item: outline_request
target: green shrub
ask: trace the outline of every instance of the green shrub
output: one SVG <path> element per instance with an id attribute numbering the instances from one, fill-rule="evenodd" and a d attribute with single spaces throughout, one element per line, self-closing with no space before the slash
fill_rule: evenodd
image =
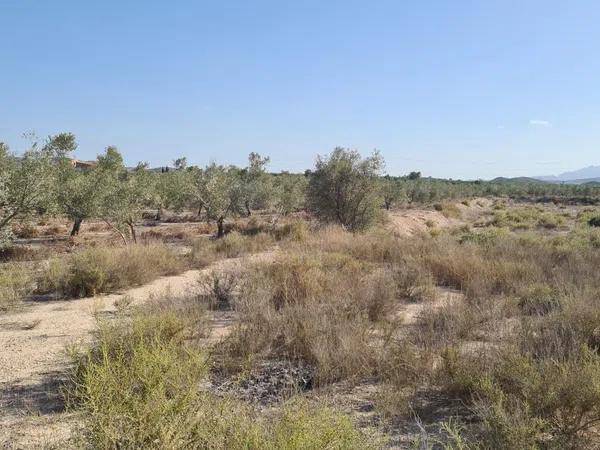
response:
<path id="1" fill-rule="evenodd" d="M 198 396 L 196 386 L 205 373 L 205 358 L 201 352 L 183 345 L 186 330 L 185 323 L 171 313 L 156 315 L 137 315 L 130 326 L 126 321 L 115 323 L 100 323 L 98 344 L 87 353 L 75 355 L 75 365 L 70 396 L 75 405 L 84 409 L 87 414 L 85 431 L 87 440 L 96 448 L 158 448 L 157 442 L 175 444 L 181 437 L 181 423 L 191 411 Z"/>
<path id="2" fill-rule="evenodd" d="M 508 349 L 485 356 L 467 355 L 447 352 L 443 369 L 450 391 L 474 402 L 474 406 L 484 425 L 483 439 L 488 441 L 492 448 L 514 448 L 517 444 L 521 448 L 538 448 L 551 441 L 555 448 L 585 448 L 584 442 L 595 433 L 594 427 L 600 420 L 600 354 L 583 348 L 577 356 L 565 361 L 547 359 L 537 360 Z"/>
<path id="3" fill-rule="evenodd" d="M 192 448 L 216 450 L 319 450 L 325 448 L 355 450 L 375 448 L 364 436 L 355 429 L 348 418 L 316 403 L 294 402 L 284 406 L 282 414 L 269 420 L 258 416 L 254 411 L 240 403 L 214 396 L 198 389 L 206 373 L 207 363 L 205 354 L 189 340 L 195 332 L 196 324 L 164 309 L 160 313 L 146 309 L 134 313 L 132 319 L 119 318 L 116 322 L 100 324 L 97 343 L 87 352 L 73 354 L 75 364 L 67 393 L 71 407 L 81 409 L 85 415 L 81 438 L 86 448 L 138 448 L 159 449 Z"/>
<path id="4" fill-rule="evenodd" d="M 539 284 L 535 284 L 527 287 L 521 295 L 518 305 L 526 315 L 542 315 L 547 314 L 555 310 L 560 309 L 561 305 L 561 299 L 556 291 L 547 285 Z"/>
<path id="5" fill-rule="evenodd" d="M 375 443 L 368 440 L 359 432 L 355 429 L 350 419 L 346 416 L 341 415 L 332 409 L 304 401 L 294 401 L 285 406 L 283 416 L 276 422 L 270 444 L 269 449 L 300 450 L 318 450 L 325 449 L 348 450 L 375 449 Z"/>

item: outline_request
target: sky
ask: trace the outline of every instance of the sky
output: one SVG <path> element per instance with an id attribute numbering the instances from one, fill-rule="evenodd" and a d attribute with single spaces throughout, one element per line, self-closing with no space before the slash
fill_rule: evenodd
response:
<path id="1" fill-rule="evenodd" d="M 337 146 L 357 149 L 365 155 L 378 148 L 386 159 L 387 174 L 400 175 L 417 169 L 427 176 L 469 179 L 552 174 L 600 163 L 600 2 L 574 0 L 396 1 L 281 1 L 80 1 L 0 0 L 0 138 L 18 152 L 30 145 L 21 135 L 32 131 L 42 137 L 68 130 L 78 137 L 77 157 L 91 160 L 108 145 L 118 146 L 130 166 L 144 160 L 157 167 L 185 155 L 192 164 L 222 163 L 243 165 L 251 151 L 271 156 L 270 170 L 302 171 L 313 166 L 316 155 L 328 153 Z"/>

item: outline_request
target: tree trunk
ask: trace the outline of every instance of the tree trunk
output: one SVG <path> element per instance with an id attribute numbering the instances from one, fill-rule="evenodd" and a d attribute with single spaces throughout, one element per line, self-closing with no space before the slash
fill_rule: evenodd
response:
<path id="1" fill-rule="evenodd" d="M 391 204 L 391 202 L 387 201 L 385 201 L 385 208 L 386 210 L 390 210 Z"/>
<path id="2" fill-rule="evenodd" d="M 217 234 L 217 238 L 222 238 L 224 235 L 224 217 L 222 216 L 220 216 L 217 221 L 217 228 L 218 226 Z"/>
<path id="3" fill-rule="evenodd" d="M 200 217 L 202 212 L 203 206 L 203 204 L 200 204 L 198 208 L 197 213 L 198 218 Z"/>
<path id="4" fill-rule="evenodd" d="M 70 235 L 72 237 L 78 235 L 80 230 L 81 225 L 83 221 L 83 219 L 81 218 L 76 218 L 74 221 L 72 229 Z"/>
<path id="5" fill-rule="evenodd" d="M 137 243 L 137 239 L 135 227 L 133 223 L 133 222 L 130 221 L 126 223 L 129 226 L 132 239 L 134 243 Z"/>
<path id="6" fill-rule="evenodd" d="M 123 232 L 117 227 L 116 227 L 111 223 L 107 220 L 104 220 L 105 223 L 115 231 L 119 234 L 125 246 L 129 245 L 128 244 L 128 242 Z"/>
<path id="7" fill-rule="evenodd" d="M 162 216 L 162 209 L 160 206 L 157 210 L 156 217 L 155 215 L 155 220 L 160 221 Z"/>
<path id="8" fill-rule="evenodd" d="M 245 202 L 245 206 L 247 213 L 248 218 L 250 215 L 251 217 L 251 209 L 250 211 L 249 201 L 246 200 Z"/>

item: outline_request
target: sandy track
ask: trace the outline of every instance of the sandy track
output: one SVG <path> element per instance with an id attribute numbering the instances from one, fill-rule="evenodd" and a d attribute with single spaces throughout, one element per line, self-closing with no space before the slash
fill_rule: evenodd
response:
<path id="1" fill-rule="evenodd" d="M 59 388 L 68 366 L 68 358 L 64 349 L 69 345 L 89 342 L 95 327 L 94 314 L 105 314 L 114 311 L 116 301 L 125 296 L 132 298 L 134 303 L 144 302 L 151 296 L 167 292 L 174 297 L 189 295 L 197 291 L 197 282 L 201 274 L 224 269 L 232 269 L 254 261 L 268 259 L 273 254 L 266 252 L 247 257 L 222 260 L 203 270 L 190 270 L 179 275 L 160 278 L 146 285 L 134 288 L 115 294 L 77 299 L 55 301 L 49 300 L 28 302 L 24 308 L 18 311 L 0 316 L 0 448 L 35 448 L 59 446 L 70 435 L 70 430 L 76 421 L 74 417 L 64 412 Z M 222 320 L 215 320 L 215 334 L 222 335 L 224 324 Z"/>

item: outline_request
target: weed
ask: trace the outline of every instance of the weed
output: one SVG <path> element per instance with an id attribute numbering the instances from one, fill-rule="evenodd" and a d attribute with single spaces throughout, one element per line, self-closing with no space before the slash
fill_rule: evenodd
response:
<path id="1" fill-rule="evenodd" d="M 63 259 L 53 259 L 42 275 L 38 287 L 38 291 L 53 293 L 67 297 L 88 296 L 103 292 L 112 292 L 119 289 L 146 283 L 162 275 L 168 275 L 177 273 L 184 269 L 183 263 L 167 247 L 156 245 L 138 245 L 114 248 L 90 248 L 73 254 Z"/>

